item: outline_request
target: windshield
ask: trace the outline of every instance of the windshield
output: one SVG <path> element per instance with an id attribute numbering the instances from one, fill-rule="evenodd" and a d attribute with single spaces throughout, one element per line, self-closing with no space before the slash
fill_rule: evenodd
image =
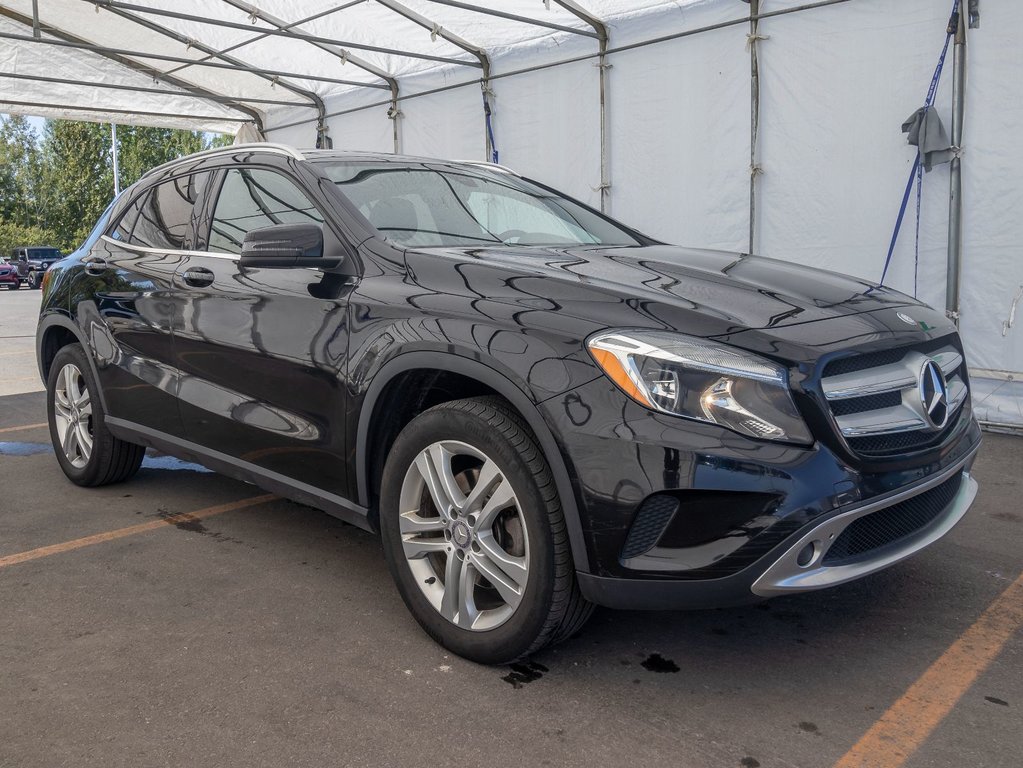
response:
<path id="1" fill-rule="evenodd" d="M 333 161 L 321 164 L 325 173 L 376 229 L 399 244 L 418 247 L 477 246 L 492 244 L 508 244 L 537 246 L 592 245 L 634 246 L 641 244 L 632 234 L 600 215 L 555 193 L 507 173 L 485 167 L 457 166 L 427 163 L 406 163 L 355 161 Z"/>

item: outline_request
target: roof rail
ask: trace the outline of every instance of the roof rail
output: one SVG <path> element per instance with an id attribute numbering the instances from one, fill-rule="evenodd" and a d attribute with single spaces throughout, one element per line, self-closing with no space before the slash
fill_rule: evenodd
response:
<path id="1" fill-rule="evenodd" d="M 269 153 L 285 155 L 301 161 L 306 159 L 302 152 L 291 146 L 279 143 L 265 142 L 255 142 L 251 143 L 234 144 L 223 147 L 209 149 L 169 161 L 153 168 L 144 174 L 142 179 L 153 173 L 180 162 L 188 158 L 203 156 L 203 157 L 240 151 L 260 151 Z"/>
<path id="2" fill-rule="evenodd" d="M 455 164 L 470 165 L 486 167 L 508 173 L 513 175 L 517 175 L 515 171 L 508 167 L 500 164 L 486 161 L 464 160 L 455 160 L 453 161 L 449 161 Z"/>

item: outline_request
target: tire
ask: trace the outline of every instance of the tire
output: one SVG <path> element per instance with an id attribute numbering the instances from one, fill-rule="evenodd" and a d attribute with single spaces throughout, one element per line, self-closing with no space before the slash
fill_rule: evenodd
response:
<path id="1" fill-rule="evenodd" d="M 71 344 L 60 349 L 55 357 L 50 369 L 47 382 L 47 407 L 50 436 L 58 462 L 66 476 L 74 483 L 81 486 L 92 487 L 121 482 L 130 478 L 138 471 L 144 456 L 145 448 L 113 437 L 104 424 L 105 415 L 98 395 L 99 389 L 81 344 Z"/>
<path id="2" fill-rule="evenodd" d="M 582 596 L 576 582 L 564 516 L 550 468 L 530 429 L 504 401 L 497 398 L 472 398 L 441 404 L 422 413 L 402 430 L 391 449 L 384 468 L 380 504 L 380 525 L 385 557 L 402 598 L 416 620 L 433 639 L 456 654 L 483 664 L 507 664 L 576 633 L 594 609 Z M 453 580 L 459 589 L 451 591 L 446 585 Z"/>
<path id="3" fill-rule="evenodd" d="M 28 276 L 28 285 L 30 289 L 39 289 L 41 286 L 38 275 L 38 271 L 31 271 Z"/>

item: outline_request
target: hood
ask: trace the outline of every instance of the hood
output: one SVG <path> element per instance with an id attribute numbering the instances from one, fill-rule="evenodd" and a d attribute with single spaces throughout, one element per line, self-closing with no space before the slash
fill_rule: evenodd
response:
<path id="1" fill-rule="evenodd" d="M 828 347 L 870 335 L 874 341 L 882 336 L 948 333 L 951 326 L 943 316 L 900 292 L 837 273 L 764 257 L 662 245 L 635 247 L 590 247 L 550 248 L 513 246 L 490 248 L 434 248 L 406 252 L 406 263 L 416 282 L 426 288 L 475 300 L 483 299 L 557 311 L 560 315 L 587 321 L 590 329 L 575 331 L 580 336 L 607 326 L 664 328 L 705 337 L 721 337 L 736 345 L 768 352 L 772 343 L 789 342 L 807 348 L 801 355 L 787 349 L 785 357 L 816 357 Z"/>

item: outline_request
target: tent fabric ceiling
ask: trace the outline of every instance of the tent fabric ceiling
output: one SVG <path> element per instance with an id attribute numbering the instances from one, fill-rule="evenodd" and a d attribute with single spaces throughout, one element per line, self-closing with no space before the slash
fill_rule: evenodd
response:
<path id="1" fill-rule="evenodd" d="M 235 133 L 244 121 L 263 129 L 268 114 L 279 112 L 315 125 L 324 113 L 324 102 L 360 90 L 386 100 L 408 78 L 445 69 L 465 80 L 482 79 L 484 66 L 515 50 L 558 50 L 566 40 L 581 38 L 595 51 L 597 34 L 591 20 L 613 24 L 663 6 L 696 6 L 711 0 L 580 0 L 501 0 L 489 3 L 452 0 L 72 0 L 37 0 L 41 42 L 27 39 L 33 35 L 33 0 L 2 0 L 0 8 L 0 111 L 189 128 Z"/>

